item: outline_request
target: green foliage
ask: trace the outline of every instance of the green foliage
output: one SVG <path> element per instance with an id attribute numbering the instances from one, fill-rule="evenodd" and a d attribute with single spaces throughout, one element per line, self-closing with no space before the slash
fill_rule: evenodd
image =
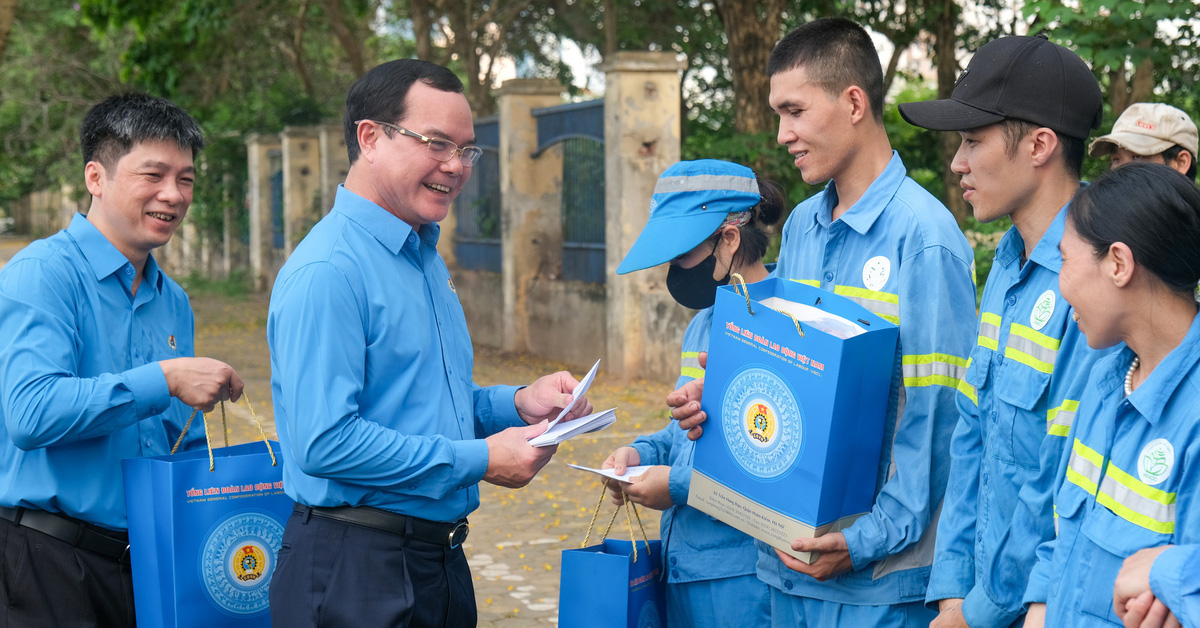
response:
<path id="1" fill-rule="evenodd" d="M 248 273 L 244 268 L 233 271 L 228 278 L 220 279 L 212 279 L 195 272 L 186 277 L 179 280 L 180 285 L 192 300 L 198 300 L 213 295 L 243 299 L 247 298 L 253 291 L 253 284 Z"/>

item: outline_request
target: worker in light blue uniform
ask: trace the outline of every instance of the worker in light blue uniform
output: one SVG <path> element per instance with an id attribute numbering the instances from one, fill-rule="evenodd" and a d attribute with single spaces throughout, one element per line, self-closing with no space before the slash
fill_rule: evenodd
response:
<path id="1" fill-rule="evenodd" d="M 687 325 L 682 344 L 680 385 L 704 374 L 699 363 L 699 353 L 707 351 L 717 286 L 730 282 L 734 272 L 750 283 L 766 278 L 768 271 L 761 260 L 770 239 L 764 229 L 778 221 L 783 208 L 783 195 L 772 183 L 759 180 L 749 168 L 722 160 L 679 161 L 660 176 L 652 199 L 648 223 L 618 268 L 619 275 L 671 262 L 666 279 L 668 291 L 679 304 L 700 310 Z M 626 484 L 613 483 L 610 487 L 618 504 L 624 499 L 662 511 L 661 530 L 667 581 L 667 614 L 669 626 L 734 627 L 765 625 L 769 620 L 768 588 L 755 576 L 756 549 L 751 537 L 687 505 L 695 444 L 672 421 L 660 431 L 637 438 L 631 447 L 618 448 L 602 466 L 623 472 L 627 465 L 653 465 L 649 471 Z"/>
<path id="2" fill-rule="evenodd" d="M 464 314 L 446 265 L 437 253 L 439 226 L 482 152 L 471 144 L 475 131 L 461 81 L 445 67 L 406 58 L 377 65 L 353 85 L 347 97 L 345 121 L 350 170 L 329 214 L 314 226 L 281 268 L 272 295 L 266 333 L 271 352 L 273 402 L 283 456 L 283 490 L 297 502 L 285 528 L 270 589 L 273 625 L 291 627 L 340 625 L 471 626 L 478 620 L 469 567 L 462 546 L 468 531 L 467 515 L 478 507 L 480 480 L 511 488 L 523 487 L 550 459 L 555 447 L 537 448 L 529 444 L 568 403 L 577 382 L 565 371 L 540 378 L 528 387 L 478 386 L 472 380 L 473 352 Z M 564 421 L 591 412 L 586 397 L 580 397 Z"/>
<path id="3" fill-rule="evenodd" d="M 923 604 L 933 547 L 933 534 L 947 479 L 949 436 L 957 418 L 953 398 L 964 374 L 975 327 L 975 294 L 970 247 L 947 209 L 908 176 L 899 156 L 892 149 L 882 122 L 882 71 L 871 37 L 858 25 L 842 18 L 812 21 L 785 36 L 774 49 L 767 67 L 771 78 L 770 104 L 780 118 L 778 140 L 788 148 L 806 183 L 831 182 L 823 190 L 796 207 L 785 225 L 776 276 L 802 282 L 849 298 L 900 327 L 900 339 L 886 417 L 874 508 L 843 530 L 792 542 L 793 550 L 819 553 L 810 565 L 759 542 L 758 576 L 771 587 L 773 626 L 903 626 L 925 624 L 933 617 Z M 680 419 L 692 401 L 683 388 L 668 399 Z"/>
<path id="4" fill-rule="evenodd" d="M 1124 560 L 1143 548 L 1200 542 L 1200 508 L 1196 488 L 1200 483 L 1200 426 L 1195 413 L 1200 404 L 1200 324 L 1194 290 L 1200 278 L 1200 190 L 1184 176 L 1159 164 L 1133 164 L 1108 172 L 1079 193 L 1071 205 L 1062 244 L 1061 294 L 1071 303 L 1089 346 L 1118 348 L 1096 362 L 1085 387 L 1071 433 L 1070 449 L 1063 456 L 1056 498 L 1058 536 L 1041 546 L 1025 599 L 1032 604 L 1027 625 L 1118 626 L 1126 610 L 1114 608 L 1114 583 Z"/>
<path id="5" fill-rule="evenodd" d="M 1166 606 L 1185 628 L 1200 628 L 1200 544 L 1168 547 L 1153 563 L 1149 576 L 1149 583 L 1154 596 Z"/>
<path id="6" fill-rule="evenodd" d="M 1099 354 L 1086 345 L 1059 290 L 1060 252 L 1067 202 L 1079 187 L 1084 142 L 1101 115 L 1101 94 L 1096 80 L 1082 60 L 1067 49 L 1038 37 L 1004 37 L 988 43 L 975 54 L 950 100 L 900 104 L 900 112 L 910 123 L 927 128 L 962 132 L 962 142 L 951 168 L 962 177 L 967 199 L 981 223 L 1009 216 L 1014 226 L 1000 239 L 982 297 L 977 340 L 957 400 L 961 418 L 951 442 L 951 471 L 926 602 L 943 610 L 936 626 L 1002 627 L 1022 623 L 1024 591 L 1037 546 L 1053 536 L 1053 477 L 1090 367 Z M 1050 85 L 1070 97 L 1038 98 Z M 1025 141 L 1039 150 L 1019 150 Z"/>
<path id="7" fill-rule="evenodd" d="M 1113 595 L 1114 609 L 1128 628 L 1162 628 L 1178 624 L 1188 628 L 1200 627 L 1200 544 L 1186 545 L 1163 545 L 1140 550 L 1125 559 L 1117 575 Z"/>

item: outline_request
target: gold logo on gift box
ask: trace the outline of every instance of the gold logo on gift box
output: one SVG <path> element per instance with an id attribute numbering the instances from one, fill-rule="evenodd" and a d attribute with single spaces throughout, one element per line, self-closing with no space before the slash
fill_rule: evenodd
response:
<path id="1" fill-rule="evenodd" d="M 233 556 L 234 562 L 232 566 L 232 571 L 238 579 L 244 582 L 257 580 L 263 575 L 266 564 L 266 557 L 264 551 L 256 545 L 248 544 L 238 549 Z"/>
<path id="2" fill-rule="evenodd" d="M 755 403 L 750 405 L 746 412 L 746 428 L 749 436 L 760 443 L 767 443 L 771 441 L 776 429 L 776 419 L 770 407 L 763 403 Z"/>

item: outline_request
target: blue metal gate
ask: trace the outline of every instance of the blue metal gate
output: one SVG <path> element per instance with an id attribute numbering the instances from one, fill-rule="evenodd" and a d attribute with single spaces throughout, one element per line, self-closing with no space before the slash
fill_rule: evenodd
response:
<path id="1" fill-rule="evenodd" d="M 563 161 L 561 205 L 563 232 L 563 278 L 598 283 L 605 282 L 605 175 L 603 99 L 532 110 L 538 126 L 538 147 L 535 157 L 557 143 L 563 143 Z"/>

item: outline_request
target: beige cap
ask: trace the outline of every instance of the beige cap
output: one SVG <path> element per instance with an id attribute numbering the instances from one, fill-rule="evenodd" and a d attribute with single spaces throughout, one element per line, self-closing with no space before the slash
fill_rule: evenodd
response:
<path id="1" fill-rule="evenodd" d="M 1094 158 L 1110 154 L 1117 148 L 1123 148 L 1137 155 L 1147 156 L 1157 155 L 1177 144 L 1189 151 L 1195 160 L 1197 156 L 1198 139 L 1197 126 L 1186 113 L 1179 109 L 1162 103 L 1136 103 L 1129 106 L 1121 115 L 1113 126 L 1112 132 L 1093 141 L 1089 152 Z"/>

